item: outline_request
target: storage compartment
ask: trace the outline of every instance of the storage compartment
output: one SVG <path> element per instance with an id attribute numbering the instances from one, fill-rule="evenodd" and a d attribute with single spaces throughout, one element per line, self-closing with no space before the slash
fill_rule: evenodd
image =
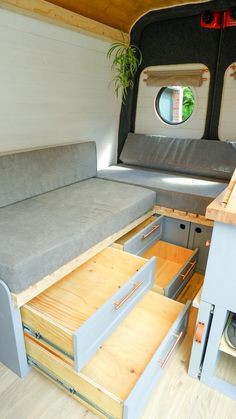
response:
<path id="1" fill-rule="evenodd" d="M 176 298 L 192 276 L 195 270 L 197 261 L 198 249 L 192 250 L 165 242 L 160 240 L 148 249 L 143 255 L 143 257 L 149 259 L 156 255 L 156 265 L 154 289 L 157 292 L 171 298 Z"/>
<path id="2" fill-rule="evenodd" d="M 150 290 L 138 303 L 113 333 L 99 349 L 93 357 L 80 372 L 76 372 L 69 363 L 64 361 L 52 347 L 49 353 L 42 343 L 30 336 L 26 336 L 26 347 L 29 363 L 65 389 L 78 400 L 101 417 L 135 419 L 139 417 L 148 397 L 168 362 L 175 348 L 182 338 L 187 322 L 189 303 L 184 305 L 166 298 Z"/>
<path id="3" fill-rule="evenodd" d="M 163 224 L 164 216 L 152 216 L 147 220 L 116 241 L 113 246 L 125 251 L 138 255 L 140 255 L 150 246 L 162 236 L 163 228 Z"/>
<path id="4" fill-rule="evenodd" d="M 57 283 L 29 302 L 21 310 L 22 319 L 25 334 L 33 336 L 47 348 L 57 350 L 62 358 L 73 364 L 76 371 L 80 370 L 128 313 L 143 296 L 149 288 L 153 286 L 155 266 L 155 258 L 149 261 L 125 252 L 109 247 L 94 257 Z"/>

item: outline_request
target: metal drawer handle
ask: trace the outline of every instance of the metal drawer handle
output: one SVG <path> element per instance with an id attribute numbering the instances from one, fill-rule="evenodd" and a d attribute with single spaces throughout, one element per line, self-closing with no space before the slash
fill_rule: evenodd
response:
<path id="1" fill-rule="evenodd" d="M 184 274 L 179 275 L 181 276 L 184 281 L 185 279 L 194 268 L 197 262 L 195 260 L 194 262 L 190 262 L 190 266 L 186 273 Z"/>
<path id="2" fill-rule="evenodd" d="M 183 331 L 181 331 L 179 335 L 175 334 L 172 335 L 177 338 L 175 342 L 167 354 L 164 360 L 162 361 L 163 360 L 158 361 L 160 362 L 160 367 L 163 368 L 165 367 L 169 360 L 171 356 L 179 342 L 183 335 Z"/>
<path id="3" fill-rule="evenodd" d="M 142 239 L 146 239 L 147 238 L 156 231 L 160 228 L 160 225 L 157 225 L 155 226 L 147 233 L 142 236 Z"/>
<path id="4" fill-rule="evenodd" d="M 134 284 L 134 288 L 122 299 L 118 302 L 114 303 L 115 310 L 117 310 L 121 307 L 122 307 L 125 302 L 140 288 L 143 283 L 143 280 L 142 282 L 136 283 Z"/>

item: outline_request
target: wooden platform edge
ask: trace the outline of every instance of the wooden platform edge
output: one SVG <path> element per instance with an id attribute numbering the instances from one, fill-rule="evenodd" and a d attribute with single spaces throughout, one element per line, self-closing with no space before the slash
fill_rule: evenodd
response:
<path id="1" fill-rule="evenodd" d="M 227 224 L 236 225 L 236 168 L 228 186 L 207 208 L 206 215 L 209 219 Z"/>
<path id="2" fill-rule="evenodd" d="M 128 33 L 121 34 L 123 33 L 119 30 L 94 20 L 73 12 L 56 5 L 45 0 L 0 0 L 0 8 L 23 14 L 44 21 L 83 33 L 84 34 L 108 41 L 124 41 L 128 43 L 130 42 L 130 37 Z"/>
<path id="3" fill-rule="evenodd" d="M 19 293 L 11 293 L 14 305 L 19 308 L 48 288 L 53 285 L 65 276 L 70 273 L 81 265 L 100 252 L 109 246 L 118 239 L 124 235 L 144 221 L 148 218 L 153 215 L 155 209 L 152 209 L 144 214 L 144 215 L 117 232 L 108 237 L 74 259 L 63 266 L 57 270 L 53 273 L 45 277 L 33 285 Z"/>
<path id="4" fill-rule="evenodd" d="M 204 215 L 196 214 L 188 212 L 176 210 L 177 209 L 168 208 L 156 205 L 155 208 L 156 213 L 169 217 L 179 219 L 184 221 L 188 221 L 194 223 L 208 226 L 212 227 L 213 225 L 213 221 L 205 217 Z"/>

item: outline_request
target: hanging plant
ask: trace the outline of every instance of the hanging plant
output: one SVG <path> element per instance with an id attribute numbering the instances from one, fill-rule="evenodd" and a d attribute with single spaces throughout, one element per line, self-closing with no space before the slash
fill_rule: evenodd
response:
<path id="1" fill-rule="evenodd" d="M 112 44 L 107 54 L 107 59 L 113 59 L 111 68 L 115 71 L 115 76 L 113 80 L 115 88 L 114 91 L 118 98 L 120 90 L 121 92 L 122 102 L 124 103 L 127 97 L 128 91 L 129 89 L 133 89 L 134 83 L 134 78 L 137 71 L 142 61 L 142 56 L 141 52 L 137 46 L 133 45 L 128 45 L 123 42 L 118 42 Z"/>

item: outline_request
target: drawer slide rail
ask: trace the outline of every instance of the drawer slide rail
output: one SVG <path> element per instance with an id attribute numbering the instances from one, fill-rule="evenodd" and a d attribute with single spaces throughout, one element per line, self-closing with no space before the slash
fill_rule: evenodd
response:
<path id="1" fill-rule="evenodd" d="M 51 347 L 64 355 L 69 358 L 69 359 L 74 360 L 74 356 L 70 353 L 66 351 L 65 351 L 60 347 L 44 336 L 40 333 L 36 331 L 24 323 L 22 323 L 23 325 L 23 332 L 31 336 L 37 340 L 45 343 Z"/>
<path id="2" fill-rule="evenodd" d="M 71 394 L 77 397 L 81 400 L 88 404 L 94 409 L 96 410 L 109 419 L 115 419 L 115 417 L 109 414 L 103 410 L 103 409 L 92 402 L 82 394 L 79 392 L 73 387 L 57 376 L 53 374 L 50 370 L 45 367 L 28 355 L 27 358 L 28 364 L 45 375 L 57 384 L 61 386 L 65 390 Z"/>

